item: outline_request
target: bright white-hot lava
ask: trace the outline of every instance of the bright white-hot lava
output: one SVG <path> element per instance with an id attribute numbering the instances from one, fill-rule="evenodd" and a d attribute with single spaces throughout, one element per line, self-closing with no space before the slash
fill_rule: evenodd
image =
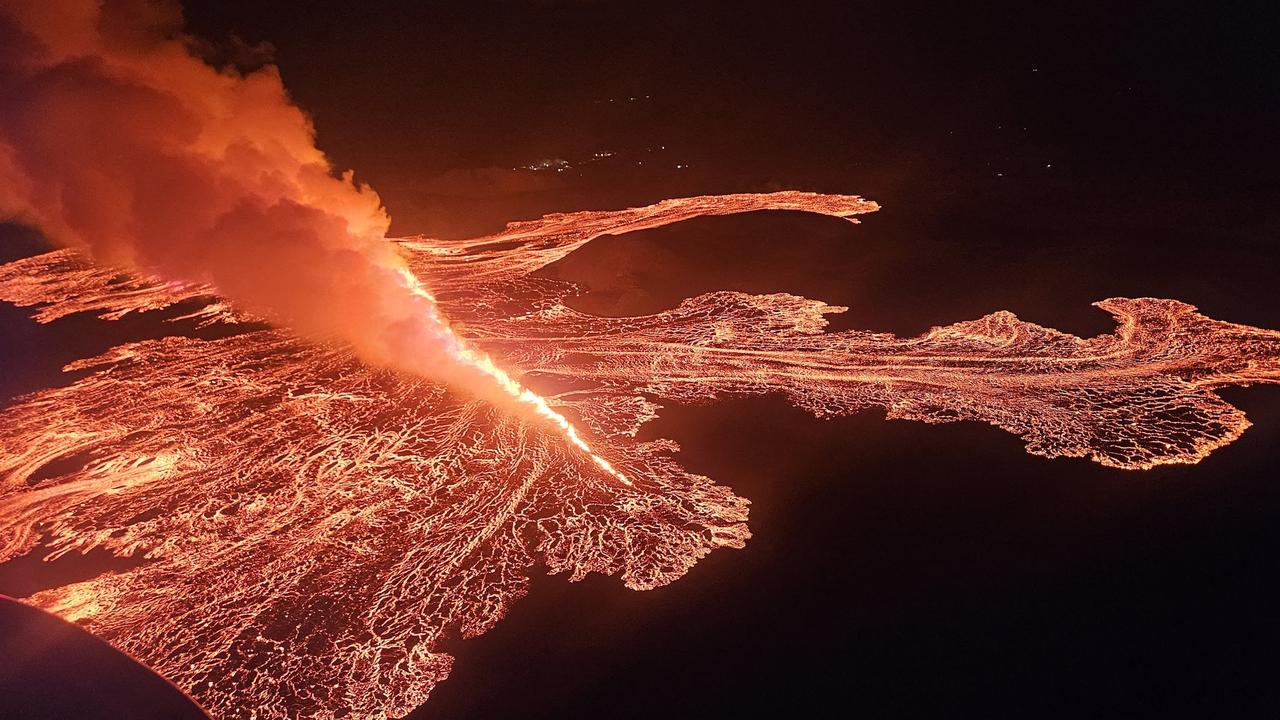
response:
<path id="1" fill-rule="evenodd" d="M 375 192 L 354 182 L 351 172 L 338 177 L 314 142 L 314 130 L 304 113 L 289 100 L 273 65 L 247 73 L 211 67 L 193 54 L 181 33 L 181 12 L 175 3 L 102 3 L 73 0 L 0 0 L 0 94 L 6 98 L 0 117 L 0 222 L 15 219 L 35 225 L 58 244 L 86 251 L 97 260 L 178 284 L 209 283 L 239 309 L 268 319 L 312 340 L 345 342 L 366 362 L 447 382 L 461 390 L 532 411 L 555 425 L 568 441 L 618 481 L 627 478 L 593 450 L 563 415 L 458 336 L 385 234 L 390 222 Z"/>
<path id="2" fill-rule="evenodd" d="M 493 382 L 496 387 L 521 406 L 558 427 L 570 444 L 587 454 L 598 467 L 622 483 L 630 485 L 630 481 L 607 460 L 594 452 L 575 427 L 564 415 L 554 410 L 544 398 L 518 382 L 499 366 L 485 353 L 474 349 L 446 323 L 441 323 L 448 338 L 447 346 L 449 355 L 458 362 L 473 369 Z M 437 301 L 409 270 L 405 269 L 402 274 L 406 284 L 411 291 L 429 300 L 433 309 Z"/>
<path id="3" fill-rule="evenodd" d="M 708 293 L 653 316 L 594 318 L 565 305 L 573 287 L 534 273 L 593 239 L 702 216 L 789 209 L 852 219 L 877 207 L 854 196 L 790 192 L 680 198 L 621 211 L 565 213 L 513 224 L 492 236 L 464 240 L 386 239 L 389 221 L 375 192 L 330 167 L 304 114 L 290 103 L 273 66 L 246 73 L 209 67 L 190 53 L 173 3 L 104 3 L 76 0 L 0 0 L 0 217 L 34 224 L 66 249 L 0 266 L 0 300 L 28 307 L 41 323 L 88 310 L 107 320 L 204 299 L 186 318 L 222 328 L 221 340 L 179 336 L 127 343 L 68 365 L 69 384 L 19 398 L 0 415 L 0 562 L 32 552 L 46 559 L 98 547 L 138 561 L 129 568 L 38 592 L 27 601 L 75 621 L 158 670 L 220 718 L 385 717 L 409 713 L 448 674 L 453 659 L 439 650 L 446 637 L 483 634 L 525 592 L 535 563 L 576 580 L 593 571 L 618 576 L 629 588 L 648 589 L 674 581 L 711 550 L 745 546 L 747 500 L 676 462 L 674 441 L 635 439 L 664 401 L 694 402 L 731 394 L 776 393 L 820 417 L 882 407 L 888 417 L 934 422 L 980 419 L 1016 434 L 1039 456 L 1084 456 L 1121 469 L 1198 461 L 1248 428 L 1245 415 L 1213 393 L 1220 386 L 1280 381 L 1280 333 L 1213 320 L 1174 300 L 1112 298 L 1097 304 L 1118 319 L 1117 332 L 1083 340 L 1000 312 L 910 338 L 863 332 L 824 332 L 825 315 L 844 309 L 788 294 Z"/>
<path id="4" fill-rule="evenodd" d="M 67 366 L 78 375 L 68 384 L 21 398 L 0 415 L 0 561 L 33 552 L 42 557 L 99 548 L 145 560 L 129 569 L 38 592 L 27 601 L 79 622 L 176 682 L 219 718 L 384 717 L 409 713 L 448 675 L 453 660 L 439 648 L 454 631 L 468 638 L 487 631 L 525 591 L 535 563 L 576 580 L 593 571 L 618 576 L 628 588 L 647 589 L 675 581 L 708 552 L 747 543 L 747 501 L 726 487 L 680 466 L 672 440 L 637 441 L 637 430 L 660 412 L 659 402 L 704 402 L 727 395 L 774 393 L 821 417 L 881 407 L 889 417 L 934 423 L 976 419 L 1015 433 L 1036 455 L 1084 457 L 1121 469 L 1196 462 L 1238 437 L 1250 424 L 1242 412 L 1215 395 L 1220 386 L 1280 382 L 1280 332 L 1213 320 L 1174 300 L 1113 298 L 1097 304 L 1117 319 L 1115 332 L 1084 339 L 1025 322 L 1004 311 L 909 338 L 860 331 L 826 332 L 824 316 L 843 309 L 789 294 L 708 293 L 651 316 L 608 318 L 579 313 L 564 303 L 577 289 L 535 272 L 595 238 L 711 215 L 778 209 L 851 217 L 877 208 L 858 197 L 785 192 L 674 199 L 621 211 L 556 214 L 471 240 L 402 240 L 408 273 L 429 283 L 441 315 L 461 322 L 453 348 L 517 399 L 532 384 L 526 404 L 577 418 L 592 440 L 589 455 L 569 425 L 509 411 L 414 373 L 387 371 L 358 358 L 346 344 L 309 342 L 286 330 L 239 324 L 246 316 L 198 284 L 159 283 L 88 264 L 68 250 L 0 265 L 0 299 L 28 307 L 42 323 L 87 310 L 109 320 L 206 298 L 189 316 L 237 334 L 211 341 L 179 336 L 124 344 Z M 608 472 L 599 457 L 619 461 L 629 483 Z M 487 359 L 491 356 L 526 380 L 518 384 Z"/>

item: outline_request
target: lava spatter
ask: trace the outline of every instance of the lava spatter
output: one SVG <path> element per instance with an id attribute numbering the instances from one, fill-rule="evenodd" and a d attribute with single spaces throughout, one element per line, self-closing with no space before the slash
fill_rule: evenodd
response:
<path id="1" fill-rule="evenodd" d="M 400 250 L 468 344 L 528 387 L 558 387 L 571 378 L 574 390 L 545 396 L 548 409 L 582 426 L 597 457 L 627 468 L 626 485 L 563 436 L 563 428 L 460 395 L 426 379 L 370 367 L 342 348 L 308 343 L 284 331 L 245 324 L 243 333 L 209 341 L 177 336 L 126 344 L 68 366 L 88 373 L 70 385 L 22 397 L 0 415 L 0 560 L 33 551 L 57 554 L 99 547 L 148 558 L 138 567 L 38 593 L 30 602 L 77 621 L 179 684 L 219 718 L 386 717 L 411 711 L 448 674 L 452 659 L 438 650 L 443 637 L 484 633 L 525 591 L 535 561 L 577 580 L 592 571 L 617 576 L 634 590 L 670 583 L 713 549 L 745 545 L 748 502 L 725 487 L 679 466 L 672 441 L 637 442 L 636 430 L 659 412 L 658 401 L 707 401 L 730 394 L 778 393 L 816 415 L 838 415 L 878 406 L 890 417 L 936 422 L 977 419 L 1016 433 L 1038 456 L 1082 456 L 1123 469 L 1196 462 L 1248 428 L 1244 414 L 1214 394 L 1221 386 L 1280 381 L 1280 333 L 1208 319 L 1183 302 L 1114 298 L 1097 304 L 1116 318 L 1117 331 L 1084 340 L 1000 312 L 909 338 L 866 332 L 825 332 L 825 316 L 843 309 L 790 294 L 707 293 L 653 316 L 597 318 L 566 307 L 572 285 L 532 274 L 593 239 L 707 215 L 774 209 L 800 210 L 851 218 L 877 207 L 856 197 L 786 192 L 677 199 L 623 211 L 555 214 L 472 240 L 404 239 Z M 170 286 L 86 265 L 67 251 L 0 266 L 0 299 L 34 308 L 40 321 L 89 310 L 111 319 L 209 294 L 207 286 Z M 199 313 L 202 323 L 234 323 L 248 318 L 214 301 Z"/>

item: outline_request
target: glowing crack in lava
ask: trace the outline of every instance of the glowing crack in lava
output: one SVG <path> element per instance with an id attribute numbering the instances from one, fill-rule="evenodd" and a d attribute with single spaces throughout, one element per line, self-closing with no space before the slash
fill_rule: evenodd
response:
<path id="1" fill-rule="evenodd" d="M 410 271 L 432 288 L 443 312 L 463 324 L 466 341 L 545 392 L 549 409 L 581 419 L 599 454 L 628 469 L 629 486 L 600 471 L 597 460 L 565 443 L 560 428 L 459 395 L 425 379 L 374 368 L 340 347 L 305 342 L 284 331 L 246 323 L 241 333 L 216 340 L 172 337 L 126 344 L 67 366 L 81 375 L 68 385 L 26 396 L 0 414 L 0 561 L 33 551 L 52 556 L 95 548 L 146 556 L 138 567 L 38 593 L 28 601 L 75 621 L 166 675 L 220 718 L 379 717 L 402 715 L 421 703 L 450 670 L 451 658 L 437 650 L 446 635 L 485 633 L 525 591 L 535 561 L 576 581 L 591 572 L 616 575 L 633 590 L 671 583 L 714 548 L 745 546 L 747 500 L 676 463 L 673 441 L 636 441 L 637 428 L 657 415 L 659 401 L 706 401 L 729 394 L 778 393 L 820 417 L 882 407 L 888 417 L 929 421 L 980 420 L 1016 433 L 1038 456 L 1083 456 L 1122 469 L 1198 461 L 1249 426 L 1243 414 L 1213 393 L 1220 386 L 1280 382 L 1280 332 L 1215 321 L 1172 299 L 1109 299 L 1097 304 L 1119 323 L 1114 333 L 1083 340 L 1000 312 L 909 338 L 866 332 L 824 332 L 824 316 L 844 309 L 788 294 L 709 293 L 652 316 L 597 318 L 568 308 L 574 285 L 533 274 L 593 239 L 709 215 L 784 208 L 850 218 L 877 207 L 856 197 L 786 192 L 677 199 L 623 211 L 555 214 L 473 240 L 401 240 Z M 0 265 L 0 299 L 33 308 L 42 323 L 83 310 L 111 319 L 206 296 L 206 286 L 160 284 L 87 265 L 68 250 Z M 233 326 L 247 319 L 214 297 L 193 314 L 205 323 Z"/>
<path id="2" fill-rule="evenodd" d="M 630 481 L 608 461 L 591 450 L 590 446 L 582 439 L 576 428 L 563 415 L 552 408 L 546 399 L 522 385 L 501 368 L 497 366 L 487 354 L 473 350 L 449 325 L 444 325 L 450 355 L 456 361 L 480 373 L 520 406 L 531 410 L 540 417 L 548 420 L 558 427 L 570 444 L 587 454 L 598 467 L 624 484 L 631 485 Z M 437 301 L 411 272 L 405 270 L 402 275 L 411 291 L 429 300 L 433 309 Z"/>
<path id="3" fill-rule="evenodd" d="M 625 476 L 592 450 L 569 420 L 456 334 L 438 305 L 385 236 L 390 220 L 373 190 L 355 182 L 353 172 L 337 174 L 314 142 L 314 129 L 305 114 L 289 100 L 275 67 L 268 65 L 249 72 L 209 65 L 192 48 L 200 42 L 182 34 L 181 10 L 174 2 L 108 3 L 67 0 L 0 0 L 0 94 L 7 98 L 0 116 L 0 220 L 19 220 L 38 228 L 58 245 L 84 251 L 99 261 L 174 282 L 207 282 L 242 310 L 252 312 L 312 340 L 345 342 L 365 362 L 433 378 L 502 405 L 530 410 L 559 429 L 567 442 L 588 455 L 600 469 L 625 484 Z"/>

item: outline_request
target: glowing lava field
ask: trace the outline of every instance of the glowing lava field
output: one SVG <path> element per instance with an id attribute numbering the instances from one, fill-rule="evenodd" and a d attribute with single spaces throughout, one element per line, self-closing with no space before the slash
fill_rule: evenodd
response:
<path id="1" fill-rule="evenodd" d="M 53 556 L 98 548 L 147 558 L 138 567 L 38 593 L 28 601 L 73 621 L 151 666 L 220 718 L 381 717 L 409 713 L 449 674 L 452 659 L 438 650 L 443 637 L 485 633 L 525 591 L 535 560 L 575 580 L 598 571 L 640 591 L 673 582 L 713 549 L 745 546 L 749 502 L 715 481 L 683 469 L 673 440 L 637 441 L 637 430 L 667 403 L 707 402 L 726 395 L 777 393 L 819 417 L 882 408 L 888 417 L 937 423 L 976 419 L 1015 433 L 1035 455 L 1083 457 L 1120 469 L 1197 462 L 1248 428 L 1244 414 L 1214 394 L 1220 386 L 1280 382 L 1280 332 L 1216 321 L 1175 300 L 1111 298 L 1097 304 L 1118 323 L 1114 333 L 1084 339 L 1025 322 L 1005 311 L 909 337 L 863 332 L 824 332 L 825 316 L 844 309 L 787 294 L 708 293 L 652 316 L 597 318 L 567 307 L 574 285 L 534 274 L 593 239 L 706 216 L 781 208 L 849 218 L 878 209 L 860 197 L 782 192 L 678 199 L 621 211 L 558 214 L 512 224 L 493 236 L 467 240 L 404 239 L 399 250 L 461 335 L 572 419 L 599 459 L 581 451 L 547 417 L 471 399 L 429 381 L 371 367 L 340 346 L 309 343 L 239 313 L 204 286 L 161 283 L 86 264 L 71 251 L 57 251 L 0 266 L 0 300 L 31 307 L 41 323 L 88 310 L 108 320 L 203 297 L 200 322 L 244 327 L 217 341 L 177 336 L 126 344 L 67 366 L 84 375 L 68 385 L 25 396 L 0 413 L 0 562 L 35 551 Z"/>

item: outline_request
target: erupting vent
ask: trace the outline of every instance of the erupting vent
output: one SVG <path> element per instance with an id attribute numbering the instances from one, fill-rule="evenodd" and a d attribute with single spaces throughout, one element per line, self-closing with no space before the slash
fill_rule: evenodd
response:
<path id="1" fill-rule="evenodd" d="M 177 337 L 127 344 L 69 367 L 92 371 L 77 382 L 23 398 L 0 416 L 0 561 L 36 550 L 54 555 L 100 547 L 148 558 L 136 568 L 36 594 L 30 602 L 76 621 L 176 682 L 218 717 L 398 717 L 420 704 L 449 671 L 452 658 L 437 651 L 445 633 L 483 634 L 525 590 L 535 558 L 576 580 L 591 572 L 617 575 L 634 590 L 672 583 L 709 551 L 746 542 L 747 500 L 679 466 L 671 441 L 637 442 L 636 430 L 659 411 L 655 401 L 702 401 L 728 394 L 779 393 L 817 415 L 840 415 L 880 406 L 889 417 L 927 421 L 981 420 L 1018 434 L 1038 456 L 1083 456 L 1120 469 L 1198 461 L 1249 426 L 1242 413 L 1213 394 L 1219 386 L 1280 381 L 1280 333 L 1208 319 L 1183 302 L 1114 298 L 1097 304 L 1119 322 L 1116 332 L 1086 340 L 1021 321 L 1005 311 L 908 338 L 865 332 L 824 332 L 824 315 L 843 309 L 792 295 L 706 294 L 651 317 L 599 318 L 573 311 L 562 302 L 575 288 L 531 274 L 598 236 L 643 229 L 705 215 L 788 208 L 849 218 L 877 207 L 856 197 L 786 192 L 679 199 L 624 211 L 562 214 L 513 224 L 493 236 L 464 241 L 404 240 L 409 272 L 429 285 L 443 314 L 464 324 L 457 352 L 548 422 L 447 389 L 438 382 L 373 367 L 342 347 L 306 342 L 283 330 L 255 330 L 214 341 Z M 38 308 L 41 322 L 88 309 L 112 319 L 207 293 L 209 288 L 116 277 L 61 250 L 0 267 L 0 299 Z M 217 302 L 200 311 L 205 322 L 236 323 L 246 317 Z M 548 394 L 542 398 L 488 361 L 490 356 Z M 564 417 L 582 418 L 582 438 Z"/>

